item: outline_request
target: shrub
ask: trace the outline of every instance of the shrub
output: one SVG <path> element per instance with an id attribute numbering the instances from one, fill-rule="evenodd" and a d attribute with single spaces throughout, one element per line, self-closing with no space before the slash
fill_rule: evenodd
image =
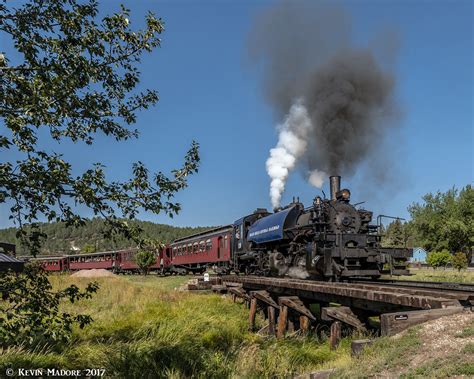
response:
<path id="1" fill-rule="evenodd" d="M 461 252 L 458 252 L 452 256 L 451 262 L 453 267 L 461 271 L 461 269 L 466 269 L 468 265 L 467 255 Z"/>
<path id="2" fill-rule="evenodd" d="M 142 250 L 144 251 L 139 251 L 135 256 L 135 261 L 139 267 L 142 272 L 146 275 L 148 274 L 148 271 L 151 265 L 153 265 L 156 261 L 156 256 L 154 252 L 150 250 Z"/>
<path id="3" fill-rule="evenodd" d="M 68 300 L 72 303 L 83 298 L 90 298 L 98 288 L 98 284 L 94 282 L 88 284 L 83 292 L 75 284 L 59 291 L 54 291 L 45 271 L 37 264 L 30 264 L 25 266 L 24 272 L 20 274 L 9 272 L 0 274 L 0 295 L 2 300 L 0 304 L 0 347 L 19 346 L 31 346 L 39 344 L 47 344 L 51 345 L 57 342 L 64 342 L 70 339 L 73 324 L 78 324 L 81 329 L 92 321 L 91 316 L 79 314 L 75 315 L 63 312 L 58 308 L 62 299 Z"/>
<path id="4" fill-rule="evenodd" d="M 437 252 L 432 252 L 428 254 L 427 259 L 427 263 L 431 266 L 436 269 L 438 267 L 446 267 L 451 261 L 452 256 L 449 252 L 448 250 L 444 249 L 444 250 Z"/>
<path id="5" fill-rule="evenodd" d="M 83 254 L 95 253 L 96 251 L 96 249 L 94 245 L 90 244 L 86 244 L 82 247 L 81 252 Z"/>

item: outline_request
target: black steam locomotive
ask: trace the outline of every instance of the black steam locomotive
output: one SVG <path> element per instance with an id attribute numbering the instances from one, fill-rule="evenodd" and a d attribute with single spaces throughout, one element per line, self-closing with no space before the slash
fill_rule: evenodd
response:
<path id="1" fill-rule="evenodd" d="M 315 198 L 312 206 L 306 208 L 298 201 L 294 201 L 286 207 L 271 214 L 264 209 L 258 209 L 252 214 L 237 220 L 233 226 L 233 251 L 232 264 L 234 271 L 242 273 L 269 276 L 288 276 L 303 279 L 307 278 L 331 280 L 358 277 L 370 277 L 375 279 L 386 273 L 394 275 L 407 275 L 406 260 L 413 255 L 409 249 L 381 248 L 381 237 L 377 225 L 371 225 L 372 212 L 357 208 L 350 204 L 350 190 L 340 188 L 340 176 L 330 176 L 330 199 Z"/>

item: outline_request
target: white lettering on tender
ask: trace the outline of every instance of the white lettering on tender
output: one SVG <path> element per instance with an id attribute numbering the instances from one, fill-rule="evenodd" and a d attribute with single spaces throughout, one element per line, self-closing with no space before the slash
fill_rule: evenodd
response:
<path id="1" fill-rule="evenodd" d="M 276 225 L 271 227 L 262 229 L 254 232 L 249 233 L 249 237 L 254 237 L 263 234 L 273 231 L 278 230 L 280 227 L 280 225 Z"/>

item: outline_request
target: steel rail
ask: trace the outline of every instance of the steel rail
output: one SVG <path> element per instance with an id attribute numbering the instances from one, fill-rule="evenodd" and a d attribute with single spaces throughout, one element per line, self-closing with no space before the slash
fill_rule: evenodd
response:
<path id="1" fill-rule="evenodd" d="M 311 279 L 299 279 L 287 277 L 259 276 L 251 275 L 247 277 L 258 278 L 272 278 L 292 280 L 302 280 L 305 282 L 311 282 L 342 283 L 368 284 L 379 285 L 384 285 L 396 287 L 402 287 L 413 288 L 417 287 L 427 289 L 437 290 L 441 291 L 464 292 L 474 293 L 474 284 L 455 282 L 439 282 L 417 281 L 407 280 L 385 279 L 376 279 L 378 280 L 361 278 L 353 279 L 347 279 L 341 282 L 334 282 L 322 281 Z M 234 274 L 224 276 L 227 278 L 232 276 L 239 277 L 244 277 Z M 216 274 L 210 274 L 211 277 L 217 276 L 218 277 L 222 277 L 222 275 Z"/>
<path id="2" fill-rule="evenodd" d="M 357 279 L 349 281 L 351 283 L 368 283 L 388 285 L 396 287 L 418 288 L 435 289 L 443 292 L 446 291 L 450 291 L 454 292 L 458 291 L 465 292 L 474 292 L 474 284 L 454 282 L 437 282 L 415 281 L 407 280 L 385 279 L 372 280 L 372 279 Z"/>

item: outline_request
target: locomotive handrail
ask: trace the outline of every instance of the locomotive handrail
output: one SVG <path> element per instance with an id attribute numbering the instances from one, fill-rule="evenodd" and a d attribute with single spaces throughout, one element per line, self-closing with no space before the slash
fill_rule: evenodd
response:
<path id="1" fill-rule="evenodd" d="M 380 229 L 382 225 L 381 221 L 383 217 L 384 218 L 388 218 L 393 219 L 406 221 L 406 219 L 404 218 L 392 216 L 386 215 L 378 215 L 377 218 L 377 227 L 379 228 L 379 232 L 380 234 Z"/>

